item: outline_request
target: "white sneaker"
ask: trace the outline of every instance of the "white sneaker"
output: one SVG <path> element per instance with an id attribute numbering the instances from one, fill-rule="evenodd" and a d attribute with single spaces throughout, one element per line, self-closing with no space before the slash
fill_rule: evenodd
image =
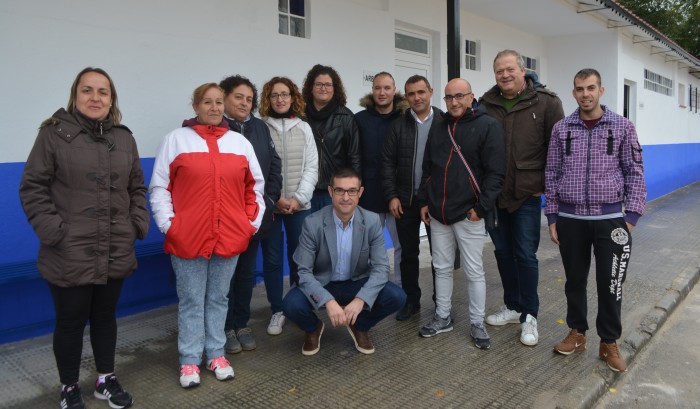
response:
<path id="1" fill-rule="evenodd" d="M 278 335 L 282 333 L 283 327 L 286 321 L 286 319 L 282 312 L 277 312 L 272 315 L 270 322 L 267 328 L 267 333 L 270 335 Z"/>
<path id="2" fill-rule="evenodd" d="M 187 388 L 194 387 L 200 385 L 200 377 L 199 375 L 200 371 L 197 365 L 191 364 L 186 364 L 180 366 L 180 383 L 183 388 Z"/>
<path id="3" fill-rule="evenodd" d="M 520 323 L 520 313 L 516 311 L 507 309 L 507 306 L 503 306 L 497 313 L 487 316 L 485 320 L 486 323 L 493 326 L 500 326 L 512 323 Z"/>
<path id="4" fill-rule="evenodd" d="M 528 314 L 526 316 L 526 321 L 521 324 L 521 332 L 520 341 L 525 345 L 529 346 L 533 346 L 537 345 L 538 341 L 537 320 L 532 315 Z"/>
<path id="5" fill-rule="evenodd" d="M 208 362 L 207 366 L 209 370 L 215 373 L 217 379 L 221 381 L 229 380 L 234 378 L 234 371 L 229 362 L 224 356 L 220 356 L 209 361 Z"/>

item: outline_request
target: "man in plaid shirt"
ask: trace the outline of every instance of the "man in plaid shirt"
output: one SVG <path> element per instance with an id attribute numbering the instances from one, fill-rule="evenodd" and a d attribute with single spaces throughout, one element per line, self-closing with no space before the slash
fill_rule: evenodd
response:
<path id="1" fill-rule="evenodd" d="M 626 371 L 627 367 L 616 343 L 621 335 L 621 307 L 622 289 L 630 259 L 632 241 L 631 232 L 645 210 L 646 188 L 643 173 L 642 152 L 634 126 L 630 121 L 600 104 L 600 98 L 604 93 L 599 72 L 591 68 L 581 70 L 575 75 L 573 94 L 579 107 L 574 113 L 554 125 L 550 141 L 545 174 L 546 212 L 551 240 L 559 246 L 566 275 L 567 321 L 570 331 L 564 340 L 553 347 L 556 352 L 567 355 L 587 349 L 585 333 L 588 328 L 586 287 L 591 260 L 591 245 L 595 252 L 598 301 L 597 332 L 601 339 L 599 356 L 614 371 Z"/>

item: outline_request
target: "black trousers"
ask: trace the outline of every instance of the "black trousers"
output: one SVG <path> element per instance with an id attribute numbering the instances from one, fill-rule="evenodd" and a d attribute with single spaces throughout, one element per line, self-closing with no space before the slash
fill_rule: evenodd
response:
<path id="1" fill-rule="evenodd" d="M 56 315 L 56 322 L 53 340 L 53 348 L 61 384 L 68 385 L 78 382 L 83 343 L 83 336 L 86 323 L 90 321 L 90 339 L 96 366 L 97 372 L 102 374 L 114 372 L 114 365 L 117 331 L 117 325 L 115 313 L 117 302 L 123 286 L 123 280 L 110 280 L 104 285 L 88 285 L 73 287 L 60 287 L 48 284 L 53 298 Z"/>
<path id="2" fill-rule="evenodd" d="M 621 317 L 622 287 L 628 272 L 632 242 L 631 236 L 623 218 L 596 220 L 581 220 L 559 216 L 557 222 L 557 232 L 560 243 L 559 247 L 566 275 L 565 293 L 567 300 L 567 324 L 571 329 L 588 330 L 587 311 L 587 293 L 586 289 L 591 261 L 591 246 L 595 257 L 595 269 L 597 289 L 598 311 L 596 322 L 596 330 L 603 341 L 614 341 L 621 337 Z"/>
<path id="3" fill-rule="evenodd" d="M 400 219 L 396 219 L 396 227 L 402 252 L 400 264 L 401 274 L 401 285 L 407 295 L 407 303 L 416 304 L 420 304 L 421 290 L 419 283 L 420 225 L 422 222 L 420 216 L 420 207 L 415 203 L 409 207 L 403 207 L 403 213 Z M 435 271 L 431 265 L 434 285 Z M 429 226 L 426 225 L 429 239 L 430 237 Z M 434 290 L 433 292 L 433 300 L 435 300 Z"/>

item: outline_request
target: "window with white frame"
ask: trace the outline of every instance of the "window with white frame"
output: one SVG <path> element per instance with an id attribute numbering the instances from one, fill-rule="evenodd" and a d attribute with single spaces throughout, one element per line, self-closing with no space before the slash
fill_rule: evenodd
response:
<path id="1" fill-rule="evenodd" d="M 672 80 L 661 75 L 653 72 L 645 68 L 644 73 L 644 79 L 645 77 L 644 85 L 645 89 L 665 95 L 669 96 L 673 96 L 673 80 Z"/>
<path id="2" fill-rule="evenodd" d="M 529 57 L 522 55 L 523 61 L 524 59 L 526 71 L 538 72 L 538 68 L 537 59 Z"/>
<path id="3" fill-rule="evenodd" d="M 689 89 L 689 103 L 690 111 L 696 113 L 697 113 L 698 107 L 698 99 L 699 97 L 698 88 L 691 85 Z"/>
<path id="4" fill-rule="evenodd" d="M 481 60 L 480 55 L 480 42 L 467 39 L 465 41 L 465 68 L 468 70 L 477 71 L 481 70 L 480 64 Z"/>
<path id="5" fill-rule="evenodd" d="M 402 51 L 424 55 L 429 55 L 429 43 L 428 39 L 416 34 L 397 30 L 395 33 L 395 48 Z"/>
<path id="6" fill-rule="evenodd" d="M 682 109 L 687 107 L 686 103 L 685 88 L 685 84 L 679 83 L 678 84 L 678 101 L 679 105 Z"/>
<path id="7" fill-rule="evenodd" d="M 306 13 L 306 7 L 305 0 L 278 0 L 278 6 L 279 26 L 278 30 L 279 34 L 288 35 L 303 38 L 307 38 L 307 27 L 308 23 Z"/>

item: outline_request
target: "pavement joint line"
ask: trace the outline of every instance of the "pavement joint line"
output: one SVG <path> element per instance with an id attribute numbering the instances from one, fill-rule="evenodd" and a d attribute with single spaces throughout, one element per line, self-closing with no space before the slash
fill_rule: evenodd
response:
<path id="1" fill-rule="evenodd" d="M 639 326 L 628 335 L 620 345 L 620 349 L 629 366 L 633 364 L 636 356 L 640 353 L 667 320 L 679 304 L 684 300 L 700 279 L 700 266 L 684 268 L 674 279 L 672 286 L 667 294 L 662 297 L 641 320 Z M 610 370 L 601 362 L 592 373 L 583 380 L 576 389 L 566 396 L 565 400 L 556 405 L 556 409 L 588 409 L 593 407 L 609 388 L 613 387 L 623 375 Z"/>

